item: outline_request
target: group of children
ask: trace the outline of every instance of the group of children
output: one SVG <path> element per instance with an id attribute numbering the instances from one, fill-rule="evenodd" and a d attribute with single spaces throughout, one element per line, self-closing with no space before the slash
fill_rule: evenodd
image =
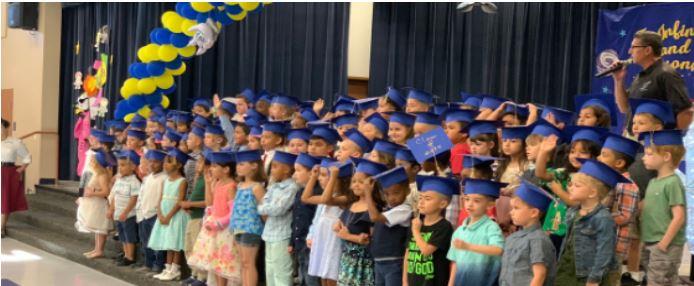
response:
<path id="1" fill-rule="evenodd" d="M 181 279 L 182 263 L 192 269 L 185 285 L 203 285 L 214 278 L 216 285 L 257 285 L 260 279 L 267 285 L 451 285 L 618 285 L 622 279 L 622 264 L 628 264 L 625 277 L 654 285 L 675 285 L 685 239 L 685 190 L 677 169 L 684 154 L 681 131 L 671 129 L 675 121 L 669 103 L 650 100 L 633 100 L 624 136 L 615 127 L 618 118 L 613 97 L 603 94 L 577 96 L 577 113 L 549 106 L 516 103 L 490 95 L 461 94 L 462 100 L 434 105 L 432 94 L 422 90 L 389 88 L 382 97 L 359 99 L 341 96 L 327 109 L 323 100 L 304 102 L 286 95 L 245 90 L 233 97 L 195 100 L 191 113 L 154 108 L 148 119 L 136 115 L 129 124 L 116 120 L 107 122 L 108 130 L 91 130 L 88 164 L 81 177 L 82 195 L 78 201 L 77 229 L 95 234 L 95 248 L 84 255 L 91 259 L 103 256 L 107 234 L 115 229 L 124 251 L 117 265 L 126 266 L 140 261 L 143 270 L 154 272 L 154 277 L 166 281 Z M 419 137 L 442 131 L 448 138 L 434 138 L 435 144 L 450 142 L 451 148 L 423 150 L 413 148 Z"/>

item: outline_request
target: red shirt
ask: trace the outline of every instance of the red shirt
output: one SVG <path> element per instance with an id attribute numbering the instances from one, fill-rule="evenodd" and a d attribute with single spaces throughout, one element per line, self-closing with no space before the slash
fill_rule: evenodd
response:
<path id="1" fill-rule="evenodd" d="M 452 173 L 459 176 L 463 168 L 463 155 L 470 154 L 469 146 L 465 143 L 458 143 L 453 146 L 451 150 L 450 164 Z"/>

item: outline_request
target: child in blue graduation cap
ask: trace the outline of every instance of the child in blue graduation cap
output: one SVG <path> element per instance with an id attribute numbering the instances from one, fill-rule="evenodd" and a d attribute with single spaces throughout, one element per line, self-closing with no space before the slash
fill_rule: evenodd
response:
<path id="1" fill-rule="evenodd" d="M 198 98 L 200 99 L 195 100 L 191 109 L 191 113 L 197 115 L 207 118 L 209 118 L 212 114 L 211 115 L 212 104 L 209 99 L 202 98 Z"/>
<path id="2" fill-rule="evenodd" d="M 166 153 L 159 150 L 148 150 L 145 155 L 143 160 L 147 162 L 147 173 L 143 178 L 135 209 L 136 213 L 136 221 L 138 225 L 138 236 L 142 255 L 144 259 L 143 263 L 145 268 L 149 271 L 157 274 L 163 270 L 164 264 L 165 252 L 159 251 L 155 251 L 148 247 L 149 238 L 157 218 L 157 210 L 163 189 L 164 180 L 168 177 L 163 170 L 163 163 Z"/>
<path id="3" fill-rule="evenodd" d="M 472 122 L 466 127 L 468 134 L 467 142 L 470 148 L 470 152 L 475 155 L 489 156 L 493 156 L 495 157 L 499 155 L 499 142 L 497 132 L 499 125 L 498 121 L 491 121 L 477 120 Z"/>
<path id="4" fill-rule="evenodd" d="M 105 151 L 99 150 L 95 150 L 92 160 L 88 161 L 92 174 L 84 189 L 83 197 L 78 199 L 77 220 L 75 226 L 79 232 L 88 233 L 94 233 L 95 237 L 94 246 L 93 250 L 82 254 L 89 259 L 103 257 L 106 240 L 108 234 L 113 228 L 113 220 L 105 215 L 109 209 L 108 198 L 111 190 L 110 186 L 112 178 L 112 172 L 113 164 L 108 162 Z"/>
<path id="5" fill-rule="evenodd" d="M 183 173 L 183 167 L 189 158 L 189 156 L 177 149 L 173 148 L 168 151 L 167 156 L 164 161 L 164 169 L 168 178 L 164 181 L 163 190 L 157 214 L 158 219 L 155 223 L 148 243 L 148 247 L 156 251 L 167 251 L 167 253 L 164 271 L 154 277 L 164 281 L 170 281 L 179 279 L 181 275 L 180 267 L 182 251 L 184 247 L 185 233 L 188 217 L 180 208 L 180 203 L 184 200 L 187 186 Z"/>
<path id="6" fill-rule="evenodd" d="M 518 127 L 506 127 L 502 128 L 501 137 L 502 141 L 501 148 L 503 160 L 500 160 L 496 171 L 496 180 L 499 182 L 509 184 L 501 190 L 501 195 L 496 202 L 496 219 L 502 229 L 506 235 L 515 230 L 512 224 L 510 216 L 510 198 L 512 197 L 514 189 L 520 184 L 522 174 L 528 169 L 529 165 L 525 149 L 525 138 L 531 131 L 529 127 L 523 126 Z"/>
<path id="7" fill-rule="evenodd" d="M 370 250 L 374 260 L 375 284 L 380 285 L 393 286 L 402 284 L 403 259 L 407 245 L 407 238 L 413 211 L 411 206 L 405 202 L 410 190 L 408 176 L 403 167 L 397 167 L 372 177 L 377 183 L 376 188 L 370 187 L 365 188 L 365 196 L 368 207 L 369 218 L 374 224 L 372 232 Z M 381 205 L 379 201 L 384 201 L 386 205 Z"/>
<path id="8" fill-rule="evenodd" d="M 309 142 L 308 151 L 309 155 L 316 157 L 326 157 L 331 156 L 336 149 L 337 142 L 340 138 L 339 133 L 334 129 L 327 127 L 320 126 L 313 129 Z"/>
<path id="9" fill-rule="evenodd" d="M 501 265 L 501 256 L 503 249 L 504 237 L 500 228 L 493 220 L 486 215 L 488 208 L 494 205 L 494 201 L 499 197 L 500 191 L 506 184 L 488 180 L 472 179 L 465 179 L 464 207 L 469 215 L 455 231 L 452 236 L 451 246 L 446 257 L 453 262 L 456 267 L 451 267 L 451 274 L 449 285 L 496 285 Z"/>
<path id="10" fill-rule="evenodd" d="M 441 126 L 442 121 L 438 115 L 434 113 L 430 112 L 420 112 L 416 113 L 416 117 L 413 128 L 414 133 L 415 137 L 433 130 Z"/>
<path id="11" fill-rule="evenodd" d="M 354 129 L 358 127 L 359 117 L 356 115 L 351 113 L 347 113 L 336 117 L 331 120 L 334 124 L 335 129 L 337 130 L 341 138 L 345 138 L 345 132 L 348 130 Z"/>
<path id="12" fill-rule="evenodd" d="M 516 191 L 511 201 L 511 217 L 514 224 L 522 229 L 508 236 L 504 245 L 499 283 L 501 286 L 520 285 L 543 285 L 547 286 L 554 285 L 554 277 L 556 266 L 556 251 L 552 243 L 541 227 L 540 221 L 552 199 L 544 190 L 524 180 Z"/>
<path id="13" fill-rule="evenodd" d="M 294 164 L 297 156 L 287 152 L 277 151 L 274 156 L 271 165 L 271 173 L 270 171 L 271 183 L 267 186 L 267 191 L 258 205 L 258 214 L 266 217 L 262 234 L 262 238 L 265 243 L 265 263 L 266 283 L 273 285 L 292 285 L 292 278 L 293 268 L 291 255 L 286 251 L 290 243 L 291 231 L 290 227 L 292 218 L 291 208 L 295 195 L 298 191 L 299 187 L 292 177 L 294 170 Z"/>
<path id="14" fill-rule="evenodd" d="M 405 108 L 407 113 L 428 112 L 430 107 L 433 103 L 433 95 L 428 92 L 422 90 L 410 88 L 407 95 L 406 106 Z"/>
<path id="15" fill-rule="evenodd" d="M 295 196 L 292 207 L 291 240 L 287 251 L 296 258 L 299 285 L 320 286 L 320 279 L 314 276 L 308 275 L 309 259 L 311 250 L 307 245 L 307 236 L 316 212 L 316 205 L 302 202 L 301 198 L 304 189 L 309 181 L 313 167 L 320 164 L 320 158 L 311 156 L 304 152 L 299 154 L 294 164 L 294 171 L 293 178 L 300 189 Z M 322 190 L 313 192 L 320 195 Z"/>
<path id="16" fill-rule="evenodd" d="M 468 154 L 463 156 L 463 169 L 461 173 L 463 179 L 493 180 L 494 176 L 494 172 L 491 166 L 501 158 L 486 156 L 481 156 Z M 464 206 L 464 201 L 465 197 L 461 195 L 459 198 L 459 203 L 460 209 L 457 222 L 455 225 L 461 225 L 468 216 L 468 212 Z M 487 211 L 487 215 L 494 220 L 496 220 L 496 209 L 493 204 Z M 465 190 L 465 185 L 463 185 L 463 190 Z"/>
<path id="17" fill-rule="evenodd" d="M 141 156 L 145 154 L 143 148 L 145 141 L 146 137 L 146 133 L 143 131 L 131 129 L 127 131 L 126 148 L 134 151 Z"/>
<path id="18" fill-rule="evenodd" d="M 138 241 L 137 230 L 137 226 L 135 214 L 135 207 L 140 190 L 141 184 L 134 171 L 140 163 L 140 156 L 131 150 L 123 150 L 117 154 L 118 160 L 118 174 L 111 189 L 110 202 L 110 207 L 108 216 L 115 221 L 116 228 L 119 236 L 119 240 L 122 244 L 124 255 L 123 259 L 117 263 L 118 266 L 128 266 L 135 263 L 135 246 Z"/>
<path id="19" fill-rule="evenodd" d="M 674 172 L 677 168 L 685 153 L 680 130 L 664 130 L 642 134 L 640 139 L 644 142 L 645 152 L 643 163 L 647 169 L 657 171 L 657 176 L 649 181 L 642 203 L 640 226 L 640 237 L 643 244 L 641 266 L 645 268 L 648 282 L 658 285 L 671 285 L 677 283 L 678 279 L 677 270 L 680 266 L 683 246 L 685 242 L 685 189 L 681 180 Z"/>
<path id="20" fill-rule="evenodd" d="M 611 126 L 616 125 L 617 121 L 617 114 L 614 96 L 607 94 L 588 94 L 586 95 L 580 95 L 575 97 L 575 106 L 578 113 L 576 124 L 580 126 L 586 126 L 608 128 Z"/>
<path id="21" fill-rule="evenodd" d="M 215 152 L 219 152 L 225 146 L 227 142 L 226 138 L 224 135 L 224 130 L 219 125 L 209 124 L 205 129 L 204 138 L 203 143 L 204 141 L 204 147 L 208 148 Z"/>
<path id="22" fill-rule="evenodd" d="M 259 126 L 254 126 L 250 128 L 250 129 L 248 137 L 248 142 L 246 150 L 262 150 L 261 141 L 262 132 L 262 128 Z"/>
<path id="23" fill-rule="evenodd" d="M 379 98 L 377 112 L 384 114 L 385 112 L 403 111 L 406 104 L 406 99 L 398 89 L 388 86 L 385 94 Z"/>
<path id="24" fill-rule="evenodd" d="M 180 133 L 184 133 L 189 132 L 192 119 L 189 113 L 179 113 L 174 117 L 174 121 L 176 125 L 176 126 L 175 130 Z"/>
<path id="25" fill-rule="evenodd" d="M 389 120 L 388 131 L 387 135 L 388 135 L 389 140 L 396 144 L 405 145 L 408 139 L 414 138 L 414 132 L 413 128 L 416 117 L 410 114 L 402 112 L 393 112 L 390 116 Z"/>
<path id="26" fill-rule="evenodd" d="M 620 264 L 615 257 L 616 231 L 615 223 L 609 207 L 605 206 L 601 202 L 618 183 L 625 183 L 630 182 L 610 167 L 594 159 L 583 160 L 582 165 L 578 172 L 572 175 L 569 190 L 570 199 L 578 203 L 568 209 L 566 216 L 567 232 L 565 241 L 561 248 L 558 268 L 555 283 L 559 285 L 616 285 L 620 277 Z"/>
<path id="27" fill-rule="evenodd" d="M 251 109 L 256 98 L 255 93 L 250 88 L 246 88 L 240 92 L 235 96 L 236 114 L 232 115 L 231 119 L 239 120 L 242 119 L 249 109 Z"/>
<path id="28" fill-rule="evenodd" d="M 417 182 L 419 193 L 419 199 L 415 216 L 411 222 L 411 232 L 408 236 L 408 246 L 406 251 L 403 275 L 403 284 L 415 286 L 422 285 L 448 285 L 451 266 L 446 257 L 450 247 L 450 242 L 454 229 L 450 222 L 441 215 L 450 202 L 452 195 L 460 192 L 459 181 L 435 176 L 417 176 Z M 419 216 L 423 214 L 423 219 Z"/>
<path id="29" fill-rule="evenodd" d="M 359 122 L 359 129 L 368 139 L 372 141 L 376 139 L 385 139 L 388 133 L 389 125 L 388 121 L 382 116 L 378 113 L 374 113 L 367 117 L 363 119 L 365 120 Z"/>
<path id="30" fill-rule="evenodd" d="M 323 285 L 334 285 L 338 279 L 338 275 L 340 267 L 341 247 L 339 246 L 340 240 L 333 230 L 344 209 L 356 200 L 353 192 L 349 189 L 350 179 L 353 173 L 353 166 L 352 162 L 341 163 L 328 158 L 323 158 L 320 165 L 314 166 L 307 184 L 302 194 L 301 201 L 307 204 L 318 204 L 313 222 L 306 240 L 307 245 L 311 248 L 308 271 L 308 275 L 320 277 Z M 317 182 L 324 191 L 320 195 L 313 193 Z"/>
<path id="31" fill-rule="evenodd" d="M 177 148 L 182 135 L 173 130 L 167 130 L 163 135 L 161 143 L 162 149 L 175 148 Z"/>
<path id="32" fill-rule="evenodd" d="M 181 208 L 190 211 L 191 220 L 197 220 L 201 223 L 197 228 L 197 235 L 192 235 L 194 230 L 188 229 L 192 236 L 186 236 L 186 248 L 190 247 L 187 242 L 193 241 L 192 249 L 186 249 L 187 261 L 192 271 L 192 280 L 183 281 L 195 285 L 201 285 L 204 280 L 214 278 L 217 285 L 225 285 L 230 281 L 236 284 L 241 282 L 241 262 L 239 254 L 239 248 L 234 241 L 233 235 L 227 228 L 230 222 L 236 191 L 237 182 L 235 180 L 235 154 L 231 152 L 215 152 L 205 151 L 204 158 L 200 158 L 197 162 L 195 189 L 192 196 L 198 198 L 202 195 L 204 199 L 203 206 L 207 206 L 204 217 L 200 212 L 190 209 L 200 203 L 181 202 Z"/>
<path id="33" fill-rule="evenodd" d="M 286 151 L 295 155 L 309 151 L 308 150 L 308 146 L 311 135 L 311 131 L 308 129 L 290 129 L 287 135 L 287 140 Z"/>
<path id="34" fill-rule="evenodd" d="M 462 167 L 463 156 L 470 153 L 470 149 L 467 143 L 467 137 L 468 135 L 464 128 L 471 122 L 473 121 L 476 114 L 475 111 L 455 109 L 450 109 L 443 113 L 444 123 L 444 128 L 448 137 L 454 145 L 451 149 L 451 155 L 450 159 L 451 165 L 451 169 L 454 175 L 460 176 L 461 171 L 463 166 Z"/>
<path id="35" fill-rule="evenodd" d="M 338 161 L 345 162 L 351 158 L 360 158 L 369 152 L 370 152 L 373 144 L 368 138 L 356 129 L 351 129 L 346 132 L 346 137 L 340 144 L 340 149 L 335 153 L 335 157 Z"/>
<path id="36" fill-rule="evenodd" d="M 120 151 L 125 143 L 126 137 L 125 128 L 126 130 L 127 125 L 124 121 L 120 120 L 110 120 L 105 122 L 106 127 L 108 131 L 108 135 L 114 136 L 115 139 L 112 150 L 115 151 Z"/>
<path id="37" fill-rule="evenodd" d="M 274 121 L 287 121 L 291 120 L 295 110 L 297 102 L 294 98 L 284 95 L 276 95 L 272 100 L 269 110 L 269 118 Z"/>
<path id="38" fill-rule="evenodd" d="M 396 144 L 389 141 L 381 140 L 377 139 L 374 143 L 373 148 L 369 154 L 369 159 L 375 162 L 383 164 L 392 169 L 395 165 L 395 155 L 397 151 L 402 147 Z"/>
<path id="39" fill-rule="evenodd" d="M 277 150 L 281 150 L 286 142 L 286 137 L 289 127 L 287 121 L 275 121 L 273 122 L 268 122 L 262 125 L 263 130 L 261 138 L 261 145 L 264 152 L 264 169 L 267 175 L 270 171 L 270 164 L 274 155 Z"/>
<path id="40" fill-rule="evenodd" d="M 395 161 L 395 165 L 403 168 L 408 178 L 409 186 L 409 193 L 407 197 L 406 202 L 411 208 L 416 208 L 419 197 L 419 193 L 417 189 L 416 178 L 417 174 L 422 170 L 421 166 L 416 160 L 416 159 L 412 153 L 407 147 L 403 147 L 396 151 Z"/>
<path id="41" fill-rule="evenodd" d="M 373 189 L 372 177 L 385 171 L 387 167 L 379 163 L 373 162 L 366 159 L 359 159 L 355 158 L 356 165 L 356 169 L 352 177 L 349 188 L 357 199 L 344 209 L 339 220 L 335 225 L 334 230 L 336 234 L 342 241 L 342 254 L 340 260 L 340 269 L 338 277 L 338 285 L 375 285 L 374 262 L 368 246 L 370 242 L 372 222 L 369 216 L 368 206 L 367 189 Z"/>
<path id="42" fill-rule="evenodd" d="M 249 138 L 251 127 L 244 122 L 233 121 L 234 131 L 234 146 L 232 146 L 232 151 L 243 151 L 248 149 Z"/>
<path id="43" fill-rule="evenodd" d="M 217 113 L 217 117 L 221 126 L 224 131 L 224 135 L 227 140 L 227 147 L 229 147 L 233 150 L 238 150 L 237 144 L 235 140 L 236 139 L 235 132 L 235 123 L 231 120 L 242 121 L 243 119 L 243 115 L 239 115 L 237 111 L 237 105 L 229 100 L 219 100 L 215 96 L 215 106 Z"/>

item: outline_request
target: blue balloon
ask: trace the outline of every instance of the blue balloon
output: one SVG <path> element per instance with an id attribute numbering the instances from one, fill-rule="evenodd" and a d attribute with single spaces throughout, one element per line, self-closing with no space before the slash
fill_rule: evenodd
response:
<path id="1" fill-rule="evenodd" d="M 226 4 L 223 2 L 211 2 L 209 3 L 215 7 L 215 8 L 218 7 L 223 6 Z"/>
<path id="2" fill-rule="evenodd" d="M 157 30 L 155 29 L 151 31 L 149 35 L 150 37 L 150 42 L 155 43 L 161 45 L 161 42 L 157 39 L 156 34 Z"/>
<path id="3" fill-rule="evenodd" d="M 174 70 L 178 69 L 182 65 L 182 61 L 179 56 L 173 60 L 167 63 L 165 63 L 165 67 L 168 69 Z"/>
<path id="4" fill-rule="evenodd" d="M 175 5 L 175 10 L 177 14 L 182 15 L 182 10 L 184 2 L 180 2 Z"/>
<path id="5" fill-rule="evenodd" d="M 226 5 L 224 11 L 227 13 L 234 15 L 236 15 L 242 12 L 244 10 L 238 5 Z"/>
<path id="6" fill-rule="evenodd" d="M 199 23 L 205 23 L 208 18 L 210 17 L 210 13 L 199 13 L 196 18 L 196 21 Z"/>
<path id="7" fill-rule="evenodd" d="M 134 77 L 135 77 L 139 79 L 145 78 L 150 76 L 148 71 L 147 70 L 147 65 L 143 63 L 135 63 L 134 71 L 135 71 Z"/>
<path id="8" fill-rule="evenodd" d="M 180 33 L 173 33 L 170 37 L 170 44 L 177 48 L 182 48 L 186 47 L 191 39 L 191 37 L 184 35 L 186 34 Z"/>
<path id="9" fill-rule="evenodd" d="M 192 8 L 190 4 L 191 3 L 183 2 L 178 4 L 183 4 L 180 12 L 178 13 L 182 16 L 187 19 L 194 20 L 196 19 L 199 13 Z"/>
<path id="10" fill-rule="evenodd" d="M 166 95 L 173 93 L 176 89 L 176 84 L 174 83 L 170 88 L 166 89 L 158 89 L 158 91 L 162 94 L 168 94 Z"/>
<path id="11" fill-rule="evenodd" d="M 159 42 L 160 45 L 170 44 L 170 37 L 172 33 L 168 29 L 160 28 L 156 28 L 155 31 L 156 31 L 155 36 Z"/>
<path id="12" fill-rule="evenodd" d="M 150 75 L 151 76 L 158 76 L 162 75 L 165 71 L 165 64 L 162 62 L 158 61 L 154 61 L 147 64 L 147 71 Z"/>
<path id="13" fill-rule="evenodd" d="M 136 95 L 138 96 L 132 95 L 134 96 L 129 97 L 127 101 L 128 103 L 129 111 L 128 113 L 136 112 L 137 111 L 141 108 L 146 105 L 146 96 L 140 95 Z"/>
<path id="14" fill-rule="evenodd" d="M 255 9 L 249 12 L 251 14 L 258 14 L 262 11 L 263 5 L 264 7 L 263 3 L 259 3 L 259 6 Z"/>
<path id="15" fill-rule="evenodd" d="M 135 72 L 134 68 L 135 66 L 136 65 L 132 64 L 130 66 L 129 64 L 128 70 L 128 74 L 132 77 L 134 77 L 136 72 Z"/>
<path id="16" fill-rule="evenodd" d="M 114 113 L 114 117 L 117 119 L 121 119 L 126 115 L 132 112 L 129 112 L 129 108 L 127 100 L 120 100 L 116 105 L 116 107 Z"/>
<path id="17" fill-rule="evenodd" d="M 234 22 L 233 21 L 230 17 L 228 17 L 226 13 L 216 13 L 216 21 L 220 22 L 223 26 L 226 26 Z"/>
<path id="18" fill-rule="evenodd" d="M 146 103 L 151 106 L 160 103 L 162 99 L 162 97 L 161 93 L 159 93 L 155 92 L 154 94 L 146 96 Z"/>

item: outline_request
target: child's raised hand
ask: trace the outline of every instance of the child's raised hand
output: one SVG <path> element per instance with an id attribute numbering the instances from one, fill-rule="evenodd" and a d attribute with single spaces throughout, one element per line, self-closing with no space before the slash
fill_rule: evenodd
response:
<path id="1" fill-rule="evenodd" d="M 320 114 L 320 111 L 324 108 L 325 102 L 322 98 L 319 98 L 319 99 L 315 101 L 312 108 L 313 110 L 316 114 Z"/>
<path id="2" fill-rule="evenodd" d="M 469 248 L 469 244 L 463 240 L 459 239 L 454 239 L 453 242 L 454 247 L 458 249 L 465 250 L 466 250 Z"/>
<path id="3" fill-rule="evenodd" d="M 219 108 L 219 106 L 221 103 L 220 99 L 217 93 L 216 92 L 213 96 L 213 104 L 215 108 Z"/>
<path id="4" fill-rule="evenodd" d="M 558 137 L 554 134 L 544 138 L 541 143 L 540 150 L 545 153 L 550 153 L 555 149 L 557 145 Z"/>
<path id="5" fill-rule="evenodd" d="M 370 177 L 367 177 L 365 183 L 365 187 L 364 191 L 367 196 L 372 196 L 372 193 L 375 185 L 375 181 Z"/>
<path id="6" fill-rule="evenodd" d="M 331 166 L 329 169 L 331 176 L 337 176 L 339 173 L 339 168 L 336 166 Z"/>
<path id="7" fill-rule="evenodd" d="M 421 220 L 417 214 L 412 220 L 411 223 L 411 228 L 413 233 L 419 233 L 421 229 L 421 224 L 422 224 Z"/>
<path id="8" fill-rule="evenodd" d="M 311 178 L 313 179 L 317 179 L 319 174 L 320 166 L 318 165 L 316 165 L 312 168 L 311 173 Z"/>

